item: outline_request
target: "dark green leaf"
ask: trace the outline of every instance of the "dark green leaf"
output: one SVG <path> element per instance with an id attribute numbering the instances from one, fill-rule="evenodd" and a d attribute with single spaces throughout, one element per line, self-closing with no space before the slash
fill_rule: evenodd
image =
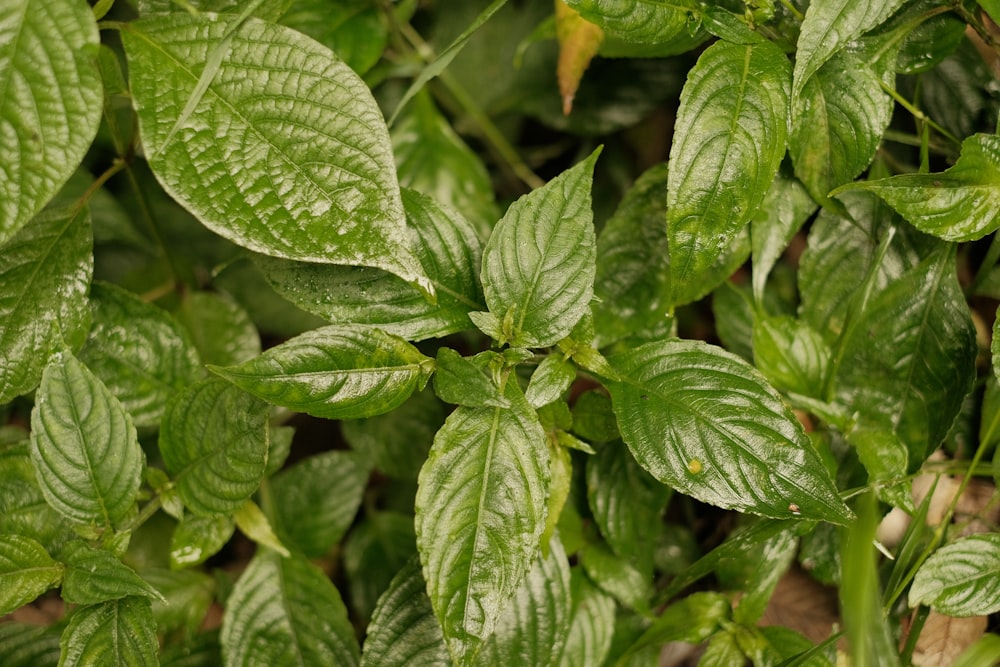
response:
<path id="1" fill-rule="evenodd" d="M 727 277 L 714 275 L 712 269 L 757 212 L 777 172 L 786 148 L 788 96 L 792 68 L 783 52 L 769 42 L 753 45 L 738 45 L 720 41 L 705 51 L 690 71 L 681 98 L 669 165 L 667 197 L 667 232 L 669 241 L 672 300 L 676 306 L 693 300 Z M 709 274 L 714 280 L 711 286 L 703 284 Z"/>
<path id="2" fill-rule="evenodd" d="M 751 287 L 745 284 L 737 285 L 727 280 L 712 293 L 712 311 L 715 321 L 717 334 L 724 348 L 749 362 L 753 362 L 753 350 L 752 339 L 755 320 L 755 313 L 753 308 Z M 765 291 L 765 297 L 774 293 L 770 291 Z"/>
<path id="3" fill-rule="evenodd" d="M 939 613 L 951 616 L 985 616 L 1000 611 L 1000 533 L 985 533 L 958 540 L 937 550 L 917 572 L 909 594 L 910 606 L 926 604 Z"/>
<path id="4" fill-rule="evenodd" d="M 589 578 L 597 584 L 602 590 L 611 595 L 624 606 L 643 615 L 649 615 L 649 598 L 652 591 L 652 577 L 640 572 L 628 562 L 621 559 L 604 544 L 599 542 L 592 542 L 582 548 L 579 553 L 579 561 Z"/>
<path id="5" fill-rule="evenodd" d="M 84 607 L 74 613 L 62 635 L 60 667 L 103 667 L 110 664 L 119 665 L 157 665 L 158 644 L 155 624 L 149 599 L 144 597 L 127 597 L 96 605 Z"/>
<path id="6" fill-rule="evenodd" d="M 63 568 L 61 564 L 53 560 L 43 546 L 31 538 L 19 535 L 0 535 L 0 615 L 5 615 L 34 600 L 40 595 L 60 583 L 63 575 Z"/>
<path id="7" fill-rule="evenodd" d="M 200 564 L 219 551 L 230 540 L 235 528 L 235 523 L 231 517 L 223 515 L 201 516 L 188 514 L 178 523 L 171 540 L 170 551 L 170 566 L 177 569 Z"/>
<path id="8" fill-rule="evenodd" d="M 615 600 L 592 585 L 580 568 L 574 568 L 571 573 L 570 585 L 572 604 L 569 629 L 563 651 L 558 662 L 552 662 L 560 667 L 577 667 L 581 665 L 601 665 L 610 647 L 615 621 Z"/>
<path id="9" fill-rule="evenodd" d="M 57 667 L 60 654 L 60 632 L 58 628 L 28 625 L 12 622 L 0 623 L 0 664 L 15 666 L 46 667 Z"/>
<path id="10" fill-rule="evenodd" d="M 213 371 L 237 386 L 271 403 L 322 418 L 337 419 L 368 417 L 392 411 L 427 381 L 434 362 L 404 340 L 375 329 L 351 325 L 333 325 L 307 332 L 268 350 L 258 357 L 240 365 L 223 368 L 211 367 Z"/>
<path id="11" fill-rule="evenodd" d="M 48 504 L 39 486 L 31 459 L 29 443 L 24 442 L 16 445 L 0 447 L 0 535 L 19 534 L 36 540 L 48 549 L 53 550 L 71 534 L 71 523 Z"/>
<path id="12" fill-rule="evenodd" d="M 431 603 L 441 624 L 453 658 L 460 664 L 470 664 L 529 570 L 538 551 L 540 538 L 545 526 L 545 511 L 550 473 L 545 435 L 535 415 L 512 378 L 505 393 L 511 408 L 456 408 L 438 433 L 426 463 L 421 470 L 416 501 L 416 534 Z"/>
<path id="13" fill-rule="evenodd" d="M 360 462 L 358 455 L 352 452 L 330 451 L 310 457 L 278 473 L 272 480 L 271 487 L 276 521 L 280 532 L 287 544 L 296 546 L 306 557 L 320 557 L 342 538 L 353 521 L 361 502 L 369 474 L 368 468 Z"/>
<path id="14" fill-rule="evenodd" d="M 600 150 L 588 158 L 512 204 L 491 235 L 483 254 L 482 282 L 488 310 L 502 322 L 502 342 L 517 347 L 546 347 L 566 337 L 589 308 L 596 268 L 595 234 L 592 222 L 591 189 L 594 166 Z"/>
<path id="15" fill-rule="evenodd" d="M 221 380 L 213 379 L 198 383 L 180 393 L 168 404 L 159 435 L 159 448 L 166 466 L 186 507 L 198 515 L 233 514 L 257 488 L 264 474 L 268 447 L 268 408 L 264 403 Z"/>
<path id="16" fill-rule="evenodd" d="M 160 656 L 160 667 L 218 667 L 222 662 L 221 646 L 219 642 L 218 631 L 203 632 L 186 642 L 172 644 L 164 648 Z"/>
<path id="17" fill-rule="evenodd" d="M 153 600 L 152 606 L 153 616 L 157 623 L 158 631 L 162 633 L 169 633 L 179 629 L 183 632 L 186 639 L 195 635 L 198 628 L 205 620 L 206 614 L 213 600 L 216 586 L 214 578 L 204 573 L 194 570 L 173 571 L 165 569 L 144 569 L 141 577 L 163 595 L 164 601 Z"/>
<path id="18" fill-rule="evenodd" d="M 143 301 L 135 294 L 109 283 L 95 283 L 91 289 L 94 324 L 80 357 L 108 387 L 128 411 L 138 427 L 153 427 L 158 425 L 168 400 L 180 389 L 198 379 L 202 373 L 196 351 L 183 327 L 162 309 Z"/>
<path id="19" fill-rule="evenodd" d="M 5 3 L 0 11 L 0 63 L 0 87 L 5 93 L 0 100 L 0 163 L 4 164 L 4 176 L 0 181 L 0 245 L 4 244 L 48 202 L 76 170 L 95 137 L 101 118 L 103 94 L 97 60 L 99 37 L 94 17 L 86 3 L 37 0 L 15 0 Z"/>
<path id="20" fill-rule="evenodd" d="M 117 525 L 134 509 L 145 462 L 131 419 L 118 401 L 96 376 L 67 351 L 55 354 L 45 369 L 32 413 L 31 454 L 40 487 L 47 502 L 61 514 L 74 521 L 108 527 Z"/>
<path id="21" fill-rule="evenodd" d="M 430 303 L 420 291 L 394 275 L 375 268 L 313 264 L 263 257 L 256 260 L 275 290 L 305 310 L 338 324 L 349 322 L 377 326 L 388 332 L 413 340 L 437 337 L 472 328 L 467 312 L 483 308 L 478 276 L 482 247 L 475 230 L 462 214 L 412 190 L 402 190 L 402 199 L 418 259 L 437 292 L 437 303 Z"/>
<path id="22" fill-rule="evenodd" d="M 35 218 L 0 249 L 0 359 L 0 404 L 7 403 L 17 396 L 29 392 L 38 385 L 48 356 L 65 345 L 76 348 L 83 342 L 90 324 L 90 311 L 85 297 L 93 271 L 92 243 L 89 217 L 85 208 L 74 215 L 46 211 Z"/>
<path id="23" fill-rule="evenodd" d="M 620 438 L 617 424 L 610 399 L 607 394 L 596 390 L 590 390 L 580 395 L 574 404 L 572 412 L 572 422 L 574 432 L 582 437 L 595 442 L 609 442 Z"/>
<path id="24" fill-rule="evenodd" d="M 668 43 L 675 38 L 682 38 L 692 17 L 699 9 L 697 4 L 689 0 L 673 0 L 666 2 L 659 0 L 567 0 L 567 4 L 578 11 L 584 18 L 600 26 L 609 34 L 631 43 L 657 45 Z"/>
<path id="25" fill-rule="evenodd" d="M 779 171 L 767 193 L 760 209 L 751 222 L 751 237 L 753 264 L 752 282 L 755 301 L 760 305 L 764 302 L 768 276 L 794 236 L 816 209 L 816 205 L 800 182 Z"/>
<path id="26" fill-rule="evenodd" d="M 576 377 L 576 367 L 567 359 L 563 356 L 558 354 L 551 354 L 545 357 L 532 374 L 531 379 L 525 394 L 528 401 L 534 408 L 539 408 L 559 399 L 569 389 Z"/>
<path id="27" fill-rule="evenodd" d="M 667 607 L 629 650 L 626 655 L 630 655 L 648 646 L 658 645 L 673 641 L 683 641 L 696 644 L 704 641 L 717 632 L 721 622 L 727 620 L 731 612 L 729 601 L 725 596 L 714 592 L 702 592 L 693 594 Z"/>
<path id="28" fill-rule="evenodd" d="M 753 328 L 753 353 L 755 366 L 778 391 L 794 393 L 820 400 L 825 399 L 824 386 L 832 354 L 823 337 L 806 323 L 791 317 L 759 318 Z"/>
<path id="29" fill-rule="evenodd" d="M 224 293 L 198 291 L 185 294 L 183 300 L 173 315 L 186 327 L 201 360 L 205 363 L 220 365 L 232 365 L 241 363 L 261 353 L 261 343 L 257 330 L 246 311 L 230 297 Z"/>
<path id="30" fill-rule="evenodd" d="M 241 667 L 251 665 L 311 667 L 315 665 L 358 665 L 359 648 L 344 605 L 337 590 L 321 570 L 301 557 L 284 558 L 266 549 L 258 552 L 240 578 L 228 599 L 222 627 L 221 639 L 225 667 Z"/>
<path id="31" fill-rule="evenodd" d="M 379 6 L 369 0 L 350 0 L 335 2 L 327 0 L 300 0 L 296 2 L 273 3 L 291 5 L 291 9 L 281 16 L 280 22 L 315 39 L 332 50 L 361 76 L 378 62 L 386 45 L 388 37 L 387 25 L 383 19 Z M 272 3 L 263 3 L 264 8 Z"/>
<path id="32" fill-rule="evenodd" d="M 438 353 L 433 384 L 435 392 L 440 399 L 448 403 L 470 407 L 509 407 L 510 403 L 500 392 L 499 388 L 491 375 L 488 362 L 496 357 L 482 355 L 472 359 L 464 358 L 450 348 L 440 347 Z"/>
<path id="33" fill-rule="evenodd" d="M 167 191 L 210 229 L 234 242 L 258 252 L 295 260 L 379 267 L 434 293 L 409 246 L 389 139 L 382 116 L 367 87 L 351 69 L 326 48 L 290 28 L 224 15 L 176 15 L 154 17 L 127 24 L 120 32 L 129 59 L 130 83 L 145 151 L 154 172 Z"/>
<path id="34" fill-rule="evenodd" d="M 786 574 L 796 555 L 798 544 L 795 528 L 791 527 L 765 540 L 747 543 L 737 557 L 726 562 L 719 570 L 721 579 L 721 571 L 728 565 L 739 569 L 734 582 L 724 581 L 724 586 L 742 592 L 739 603 L 733 611 L 733 618 L 736 622 L 749 627 L 760 621 L 780 579 Z"/>
<path id="35" fill-rule="evenodd" d="M 59 555 L 61 561 L 66 564 L 62 587 L 62 597 L 66 602 L 83 605 L 89 605 L 132 596 L 137 596 L 164 601 L 163 596 L 111 553 L 102 549 L 95 549 L 80 541 L 73 541 L 65 546 Z"/>
<path id="36" fill-rule="evenodd" d="M 343 563 L 348 582 L 350 605 L 355 616 L 367 624 L 376 606 L 379 598 L 388 588 L 392 579 L 416 553 L 415 535 L 412 516 L 393 512 L 376 512 L 367 515 L 363 521 L 353 528 L 344 545 L 343 552 Z"/>

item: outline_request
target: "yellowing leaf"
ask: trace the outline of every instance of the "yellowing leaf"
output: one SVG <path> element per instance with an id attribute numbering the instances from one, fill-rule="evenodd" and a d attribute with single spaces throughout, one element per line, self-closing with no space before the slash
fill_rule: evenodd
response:
<path id="1" fill-rule="evenodd" d="M 604 32 L 601 27 L 586 20 L 578 12 L 567 5 L 561 0 L 555 0 L 556 32 L 560 47 L 557 69 L 557 77 L 563 104 L 563 113 L 568 116 L 572 108 L 573 100 L 583 75 L 604 39 Z"/>

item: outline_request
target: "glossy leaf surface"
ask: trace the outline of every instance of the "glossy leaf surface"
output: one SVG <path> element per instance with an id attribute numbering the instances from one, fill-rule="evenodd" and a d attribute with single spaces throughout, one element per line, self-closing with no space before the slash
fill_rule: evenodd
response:
<path id="1" fill-rule="evenodd" d="M 704 52 L 690 72 L 682 93 L 668 169 L 667 214 L 672 300 L 675 305 L 686 303 L 705 293 L 705 276 L 756 213 L 774 179 L 785 151 L 791 65 L 779 48 L 769 43 L 742 45 L 718 42 Z"/>
<path id="2" fill-rule="evenodd" d="M 433 384 L 435 392 L 440 399 L 448 403 L 470 407 L 509 407 L 510 403 L 501 393 L 488 368 L 489 356 L 479 356 L 470 359 L 461 356 L 451 348 L 441 347 L 438 351 L 435 373 Z"/>
<path id="3" fill-rule="evenodd" d="M 821 335 L 804 322 L 787 316 L 772 318 L 761 318 L 754 324 L 752 340 L 755 366 L 768 380 L 777 389 L 819 399 L 825 399 L 824 388 L 832 356 L 832 352 Z"/>
<path id="4" fill-rule="evenodd" d="M 134 596 L 144 597 L 165 601 L 162 595 L 146 582 L 134 571 L 108 551 L 93 548 L 80 541 L 73 541 L 60 552 L 60 558 L 66 565 L 62 586 L 62 598 L 67 602 L 83 605 L 94 604 Z"/>
<path id="5" fill-rule="evenodd" d="M 751 222 L 751 239 L 753 266 L 752 281 L 754 299 L 759 304 L 764 303 L 767 280 L 768 276 L 794 236 L 816 209 L 816 205 L 800 182 L 779 171 L 767 193 L 759 211 Z"/>
<path id="6" fill-rule="evenodd" d="M 1000 533 L 985 533 L 958 540 L 937 550 L 917 572 L 909 596 L 910 605 L 926 604 L 943 615 L 957 616 L 988 615 L 1000 610 Z"/>
<path id="7" fill-rule="evenodd" d="M 157 665 L 158 644 L 155 625 L 149 600 L 143 597 L 127 597 L 79 609 L 72 617 L 61 638 L 62 653 L 59 667 L 98 667 L 109 664 L 130 665 Z"/>
<path id="8" fill-rule="evenodd" d="M 611 644 L 615 618 L 615 603 L 613 598 L 599 590 L 589 581 L 580 568 L 575 568 L 571 573 L 570 585 L 572 605 L 566 642 L 556 664 L 560 667 L 573 667 L 577 665 L 602 664 Z"/>
<path id="9" fill-rule="evenodd" d="M 661 45 L 677 37 L 681 37 L 688 25 L 689 13 L 697 9 L 697 4 L 688 0 L 674 0 L 667 2 L 656 0 L 567 0 L 566 4 L 578 11 L 587 20 L 600 26 L 610 34 L 629 42 L 638 44 Z"/>
<path id="10" fill-rule="evenodd" d="M 845 524 L 851 517 L 820 459 L 794 416 L 760 374 L 739 358 L 707 344 L 693 341 L 668 341 L 644 345 L 610 360 L 625 380 L 608 384 L 622 436 L 638 462 L 658 480 L 703 502 L 777 518 L 807 517 Z"/>
<path id="11" fill-rule="evenodd" d="M 157 16 L 128 24 L 121 34 L 129 59 L 130 81 L 144 145 L 151 167 L 166 190 L 210 229 L 240 245 L 262 253 L 295 260 L 379 267 L 433 292 L 409 247 L 387 128 L 367 86 L 329 50 L 294 30 L 254 20 L 224 15 Z"/>
<path id="12" fill-rule="evenodd" d="M 170 551 L 170 565 L 174 568 L 182 568 L 200 564 L 219 551 L 232 536 L 235 528 L 234 520 L 230 517 L 221 515 L 203 516 L 188 514 L 178 523 L 171 538 Z"/>
<path id="13" fill-rule="evenodd" d="M 60 582 L 63 572 L 61 564 L 53 560 L 43 546 L 31 538 L 14 534 L 0 536 L 0 614 L 5 615 L 34 600 L 43 593 Z"/>

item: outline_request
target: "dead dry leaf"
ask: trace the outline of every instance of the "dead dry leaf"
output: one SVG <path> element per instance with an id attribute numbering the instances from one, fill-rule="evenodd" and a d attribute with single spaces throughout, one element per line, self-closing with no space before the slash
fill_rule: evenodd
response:
<path id="1" fill-rule="evenodd" d="M 912 659 L 914 667 L 948 667 L 972 644 L 984 635 L 987 628 L 987 616 L 957 618 L 947 616 L 931 611 L 924 626 L 916 645 Z"/>
<path id="2" fill-rule="evenodd" d="M 779 581 L 759 625 L 763 626 L 780 625 L 796 630 L 816 644 L 828 638 L 839 621 L 836 591 L 817 582 L 799 568 L 792 568 Z"/>

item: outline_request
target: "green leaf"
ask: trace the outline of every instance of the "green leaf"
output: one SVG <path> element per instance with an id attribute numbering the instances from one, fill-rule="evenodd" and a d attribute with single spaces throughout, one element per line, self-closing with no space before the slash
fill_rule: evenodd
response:
<path id="1" fill-rule="evenodd" d="M 733 620 L 742 625 L 749 627 L 756 625 L 763 615 L 779 581 L 786 573 L 794 560 L 798 549 L 798 540 L 794 526 L 764 540 L 746 543 L 735 558 L 727 559 L 717 571 L 717 575 L 725 588 L 742 592 L 739 603 L 733 611 Z M 725 570 L 737 570 L 730 573 Z"/>
<path id="2" fill-rule="evenodd" d="M 235 523 L 231 517 L 223 515 L 202 516 L 194 515 L 186 515 L 177 525 L 171 539 L 170 552 L 170 566 L 175 569 L 198 565 L 217 553 L 230 539 L 235 529 Z"/>
<path id="3" fill-rule="evenodd" d="M 540 665 L 549 664 L 553 656 L 561 654 L 568 633 L 571 605 L 569 564 L 561 542 L 554 537 L 547 557 L 539 557 L 497 623 L 495 631 L 486 641 L 478 657 L 478 665 Z"/>
<path id="4" fill-rule="evenodd" d="M 825 399 L 824 385 L 832 356 L 832 352 L 821 335 L 804 322 L 787 316 L 758 318 L 753 328 L 753 350 L 755 366 L 774 387 L 783 392 L 794 393 L 820 400 Z"/>
<path id="5" fill-rule="evenodd" d="M 333 325 L 305 333 L 268 350 L 258 357 L 240 365 L 223 368 L 209 367 L 212 371 L 241 388 L 271 403 L 321 418 L 338 419 L 369 417 L 393 410 L 427 382 L 433 362 L 404 340 L 375 329 L 352 325 Z"/>
<path id="6" fill-rule="evenodd" d="M 909 451 L 908 470 L 916 470 L 924 460 L 944 439 L 975 379 L 975 330 L 955 272 L 954 248 L 943 245 L 934 254 L 874 296 L 845 333 L 842 355 L 836 368 L 836 396 L 841 403 L 860 415 L 859 424 L 885 428 L 896 434 Z"/>
<path id="7" fill-rule="evenodd" d="M 255 492 L 264 474 L 268 448 L 268 409 L 266 405 L 224 381 L 213 379 L 198 383 L 178 394 L 167 406 L 159 436 L 159 447 L 165 464 L 186 507 L 198 515 L 232 514 Z"/>
<path id="8" fill-rule="evenodd" d="M 1000 635 L 990 633 L 983 636 L 963 652 L 953 664 L 952 667 L 975 667 L 1000 661 Z M 1000 3 L 994 9 L 1000 10 Z M 1000 11 L 997 11 L 995 15 L 1000 16 Z"/>
<path id="9" fill-rule="evenodd" d="M 369 621 L 381 595 L 388 589 L 393 578 L 417 552 L 412 515 L 379 511 L 368 514 L 357 526 L 352 529 L 343 547 L 343 564 L 347 580 L 349 597 L 353 614 L 365 624 Z M 428 614 L 432 613 L 427 601 Z"/>
<path id="10" fill-rule="evenodd" d="M 566 642 L 558 662 L 552 662 L 559 667 L 576 667 L 582 665 L 601 665 L 611 645 L 612 635 L 615 623 L 615 600 L 592 585 L 580 568 L 574 568 L 571 573 L 570 584 L 572 604 Z"/>
<path id="11" fill-rule="evenodd" d="M 339 593 L 324 573 L 306 560 L 299 557 L 283 558 L 265 549 L 258 552 L 238 581 L 227 601 L 222 627 L 221 639 L 225 667 L 268 664 L 272 665 L 308 667 L 325 664 L 350 666 L 359 664 L 359 647 Z"/>
<path id="12" fill-rule="evenodd" d="M 573 431 L 582 437 L 594 442 L 610 442 L 620 437 L 610 398 L 604 393 L 597 390 L 589 390 L 579 396 L 573 406 L 572 413 L 572 419 Z"/>
<path id="13" fill-rule="evenodd" d="M 4 244 L 48 202 L 76 170 L 95 137 L 101 119 L 103 90 L 97 63 L 99 36 L 94 17 L 86 2 L 58 0 L 14 0 L 3 4 L 0 14 L 0 90 L 6 91 L 0 100 L 0 161 L 4 166 L 4 177 L 0 179 L 0 247 Z"/>
<path id="14" fill-rule="evenodd" d="M 289 551 L 282 543 L 275 533 L 268 518 L 261 509 L 252 499 L 247 499 L 234 514 L 235 524 L 245 536 L 260 546 L 268 548 L 287 558 L 291 555 Z"/>
<path id="15" fill-rule="evenodd" d="M 187 641 L 166 646 L 160 654 L 160 667 L 216 667 L 222 663 L 221 647 L 217 630 L 199 633 Z"/>
<path id="16" fill-rule="evenodd" d="M 35 667 L 57 667 L 60 654 L 59 642 L 61 629 L 57 628 L 22 624 L 14 622 L 0 623 L 0 664 L 16 666 L 21 665 Z"/>
<path id="17" fill-rule="evenodd" d="M 669 241 L 672 300 L 675 305 L 686 303 L 706 292 L 705 277 L 755 215 L 776 175 L 785 151 L 788 98 L 791 68 L 784 53 L 770 42 L 743 46 L 719 41 L 704 52 L 689 73 L 681 97 L 668 170 L 667 207 L 667 232 Z M 720 275 L 712 287 L 726 277 Z"/>
<path id="18" fill-rule="evenodd" d="M 55 354 L 45 369 L 32 413 L 31 454 L 40 487 L 47 502 L 60 513 L 75 522 L 114 527 L 130 514 L 135 506 L 145 460 L 130 418 L 119 402 L 95 375 L 67 351 Z"/>
<path id="19" fill-rule="evenodd" d="M 184 294 L 182 302 L 174 312 L 174 316 L 187 330 L 201 360 L 205 363 L 217 365 L 232 365 L 241 363 L 260 354 L 261 344 L 257 330 L 246 311 L 230 297 L 224 293 L 199 291 Z"/>
<path id="20" fill-rule="evenodd" d="M 861 189 L 875 193 L 919 230 L 947 240 L 963 242 L 976 240 L 1000 228 L 1000 206 L 996 203 L 1000 197 L 1000 135 L 977 134 L 963 140 L 961 155 L 956 163 L 944 172 L 932 174 L 904 174 L 876 180 L 853 183 L 838 189 L 834 195 L 849 189 Z"/>
<path id="21" fill-rule="evenodd" d="M 0 535 L 0 615 L 5 615 L 33 601 L 40 595 L 60 583 L 63 575 L 63 568 L 61 564 L 53 560 L 43 546 L 31 538 L 14 534 Z"/>
<path id="22" fill-rule="evenodd" d="M 246 3 L 241 8 L 241 0 L 184 0 L 183 4 L 172 0 L 138 0 L 137 4 L 140 14 L 145 17 L 152 14 L 187 13 L 195 14 L 207 12 L 218 13 L 238 13 L 243 10 L 251 11 L 251 15 L 272 22 L 277 20 L 290 3 L 289 0 L 280 0 L 276 2 L 262 2 L 258 4 Z"/>
<path id="23" fill-rule="evenodd" d="M 34 539 L 49 549 L 53 549 L 71 534 L 71 524 L 47 503 L 38 483 L 31 457 L 29 443 L 25 442 L 15 445 L 0 447 L 0 535 L 17 534 Z"/>
<path id="24" fill-rule="evenodd" d="M 274 511 L 278 529 L 290 545 L 295 545 L 306 557 L 318 557 L 323 555 L 344 536 L 355 517 L 368 481 L 369 470 L 354 452 L 330 451 L 310 457 L 278 473 L 271 482 L 271 493 L 274 500 Z"/>
<path id="25" fill-rule="evenodd" d="M 280 22 L 315 39 L 332 50 L 361 76 L 379 61 L 388 39 L 388 27 L 382 16 L 381 8 L 369 0 L 343 0 L 331 3 L 327 0 L 300 0 L 291 4 L 290 10 L 281 16 Z"/>
<path id="26" fill-rule="evenodd" d="M 329 50 L 291 28 L 223 15 L 152 17 L 124 25 L 121 34 L 129 62 L 130 81 L 143 144 L 152 169 L 167 191 L 214 232 L 256 252 L 297 260 L 383 268 L 434 294 L 409 246 L 389 138 L 381 113 L 364 82 Z"/>
<path id="27" fill-rule="evenodd" d="M 82 541 L 76 540 L 66 545 L 59 554 L 60 560 L 66 564 L 61 593 L 63 600 L 72 604 L 87 605 L 133 596 L 138 596 L 165 601 L 163 596 L 111 553 L 107 551 L 90 547 Z"/>
<path id="28" fill-rule="evenodd" d="M 92 243 L 89 216 L 85 208 L 73 215 L 47 211 L 35 218 L 0 249 L 0 357 L 5 360 L 0 366 L 0 404 L 8 403 L 16 396 L 29 392 L 38 386 L 48 356 L 66 345 L 75 348 L 82 344 L 90 324 L 90 310 L 85 298 L 93 271 Z"/>
<path id="29" fill-rule="evenodd" d="M 62 635 L 60 667 L 99 667 L 110 664 L 123 665 L 158 665 L 157 655 L 159 648 L 154 620 L 149 599 L 144 597 L 127 597 L 96 605 L 84 607 L 74 613 Z"/>
<path id="30" fill-rule="evenodd" d="M 503 322 L 502 342 L 517 347 L 546 347 L 566 337 L 589 308 L 596 268 L 595 236 L 591 206 L 591 183 L 599 149 L 588 158 L 512 204 L 495 228 L 483 253 L 482 283 L 489 311 Z"/>
<path id="31" fill-rule="evenodd" d="M 414 557 L 394 578 L 385 593 L 380 597 L 368 628 L 361 663 L 361 667 L 439 667 L 452 664 L 441 628 L 436 619 L 426 590 L 426 585 L 418 559 Z"/>
<path id="32" fill-rule="evenodd" d="M 216 583 L 212 577 L 196 570 L 173 571 L 159 568 L 143 569 L 142 577 L 163 595 L 164 601 L 153 600 L 152 612 L 159 632 L 164 634 L 179 630 L 183 631 L 186 641 L 195 635 L 214 599 Z"/>
<path id="33" fill-rule="evenodd" d="M 649 598 L 652 592 L 652 578 L 638 571 L 634 566 L 620 558 L 601 542 L 593 542 L 585 545 L 578 553 L 579 561 L 590 579 L 596 583 L 602 590 L 610 594 L 625 607 L 645 616 L 650 615 Z"/>
<path id="34" fill-rule="evenodd" d="M 80 358 L 108 387 L 126 409 L 138 427 L 153 427 L 158 425 L 168 401 L 182 388 L 196 381 L 202 373 L 196 351 L 183 327 L 162 309 L 143 301 L 135 294 L 111 284 L 97 282 L 90 288 L 94 323 L 86 344 L 79 354 Z"/>
<path id="35" fill-rule="evenodd" d="M 792 130 L 789 140 L 790 154 L 796 173 L 814 200 L 827 205 L 830 190 L 854 179 L 870 164 L 891 118 L 894 102 L 881 88 L 882 78 L 859 54 L 840 52 L 827 61 L 807 82 L 792 106 Z"/>
<path id="36" fill-rule="evenodd" d="M 672 341 L 647 344 L 610 360 L 625 380 L 608 384 L 622 436 L 638 462 L 658 480 L 701 501 L 727 508 L 778 518 L 805 517 L 845 524 L 851 518 L 824 466 L 793 414 L 755 369 L 734 355 L 698 341 Z"/>
<path id="37" fill-rule="evenodd" d="M 532 374 L 531 379 L 525 394 L 528 401 L 534 408 L 539 408 L 561 398 L 564 393 L 569 389 L 576 377 L 576 367 L 562 355 L 552 354 L 546 356 Z"/>
<path id="38" fill-rule="evenodd" d="M 917 572 L 909 594 L 910 606 L 925 604 L 941 614 L 960 617 L 981 615 L 986 616 L 1000 611 L 1000 533 L 985 533 L 957 540 L 937 550 Z"/>
<path id="39" fill-rule="evenodd" d="M 435 373 L 433 382 L 434 390 L 438 397 L 445 402 L 470 407 L 509 407 L 510 403 L 501 393 L 490 372 L 488 363 L 498 357 L 488 354 L 466 359 L 450 348 L 442 347 L 438 351 Z"/>
<path id="40" fill-rule="evenodd" d="M 876 0 L 860 3 L 850 0 L 830 0 L 822 3 L 811 3 L 806 11 L 799 35 L 794 74 L 793 97 L 798 98 L 808 80 L 833 56 L 866 32 L 876 27 L 889 18 L 906 0 Z"/>
<path id="41" fill-rule="evenodd" d="M 690 0 L 673 0 L 666 2 L 659 0 L 565 0 L 567 4 L 589 21 L 598 25 L 611 35 L 631 43 L 639 44 L 658 45 L 668 43 L 675 38 L 682 39 L 692 17 L 698 10 L 698 5 Z"/>
<path id="42" fill-rule="evenodd" d="M 442 336 L 471 328 L 468 312 L 482 308 L 483 299 L 478 278 L 482 247 L 475 230 L 462 214 L 412 190 L 402 190 L 403 203 L 415 243 L 415 253 L 438 294 L 437 303 L 430 303 L 420 291 L 397 277 L 380 269 L 294 262 L 261 256 L 256 261 L 276 291 L 303 309 L 338 324 L 349 322 L 377 326 L 385 331 L 413 341 Z"/>
<path id="43" fill-rule="evenodd" d="M 534 560 L 545 525 L 545 511 L 550 472 L 545 435 L 534 412 L 526 402 L 515 381 L 508 381 L 505 394 L 511 403 L 511 408 L 456 408 L 438 433 L 426 463 L 421 470 L 415 506 L 417 541 L 432 606 L 445 634 L 452 657 L 459 664 L 471 664 L 483 641 L 489 637 Z"/>
<path id="44" fill-rule="evenodd" d="M 714 592 L 699 592 L 691 595 L 669 606 L 657 617 L 653 623 L 628 650 L 626 656 L 634 654 L 647 647 L 677 641 L 699 644 L 715 634 L 721 623 L 727 620 L 731 612 L 729 600 L 724 596 Z"/>
<path id="45" fill-rule="evenodd" d="M 752 283 L 754 298 L 758 305 L 762 305 L 764 301 L 768 276 L 794 236 L 816 209 L 816 205 L 800 182 L 779 171 L 775 179 L 772 183 L 758 212 L 751 220 L 751 239 L 753 263 Z"/>

